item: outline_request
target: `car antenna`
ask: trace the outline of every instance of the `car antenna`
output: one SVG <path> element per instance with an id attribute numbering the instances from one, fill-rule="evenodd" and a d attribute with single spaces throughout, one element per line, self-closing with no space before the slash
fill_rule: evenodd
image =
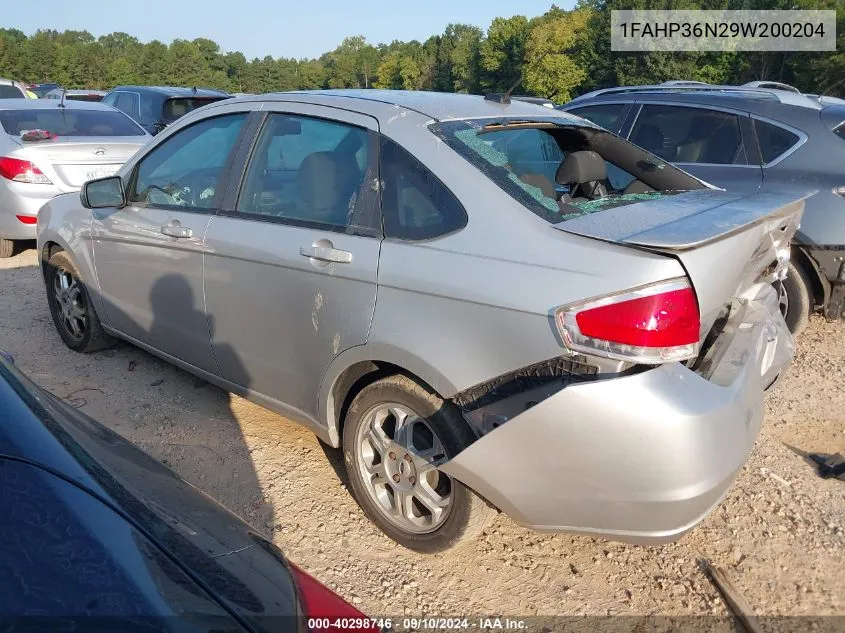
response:
<path id="1" fill-rule="evenodd" d="M 65 100 L 66 90 L 63 86 L 60 102 L 57 107 L 64 108 L 65 108 Z"/>
<path id="2" fill-rule="evenodd" d="M 551 51 L 547 51 L 528 66 L 523 68 L 517 81 L 504 93 L 492 93 L 485 95 L 484 99 L 502 104 L 510 104 L 512 92 L 522 83 L 528 70 L 532 67 L 540 63 Z"/>

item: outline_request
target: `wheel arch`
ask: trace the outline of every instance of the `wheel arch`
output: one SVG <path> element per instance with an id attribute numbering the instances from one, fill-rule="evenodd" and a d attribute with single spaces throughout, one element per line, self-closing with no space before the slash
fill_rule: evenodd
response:
<path id="1" fill-rule="evenodd" d="M 328 443 L 337 449 L 341 444 L 342 430 L 345 413 L 355 396 L 366 386 L 386 376 L 403 373 L 443 399 L 447 399 L 458 390 L 437 370 L 403 350 L 382 349 L 377 353 L 366 345 L 347 350 L 335 359 L 325 374 L 320 388 L 319 403 L 319 417 L 327 429 Z"/>
<path id="2" fill-rule="evenodd" d="M 795 264 L 800 267 L 807 276 L 813 286 L 810 289 L 813 295 L 812 299 L 814 300 L 813 310 L 818 306 L 826 306 L 830 297 L 830 283 L 824 275 L 816 262 L 808 253 L 805 248 L 799 245 L 794 245 L 792 251 L 792 257 Z"/>

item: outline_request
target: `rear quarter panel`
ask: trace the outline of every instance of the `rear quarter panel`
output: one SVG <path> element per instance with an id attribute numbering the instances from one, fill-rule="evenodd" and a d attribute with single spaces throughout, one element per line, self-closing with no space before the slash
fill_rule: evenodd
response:
<path id="1" fill-rule="evenodd" d="M 555 309 L 561 305 L 685 274 L 681 265 L 672 258 L 563 233 L 522 206 L 430 132 L 422 115 L 407 115 L 381 121 L 381 131 L 419 158 L 461 200 L 469 217 L 466 228 L 441 238 L 418 242 L 385 239 L 382 245 L 375 314 L 367 346 L 340 355 L 329 368 L 322 385 L 321 403 L 327 403 L 330 386 L 345 368 L 362 359 L 392 362 L 416 374 L 445 398 L 478 383 L 566 353 L 552 318 Z"/>

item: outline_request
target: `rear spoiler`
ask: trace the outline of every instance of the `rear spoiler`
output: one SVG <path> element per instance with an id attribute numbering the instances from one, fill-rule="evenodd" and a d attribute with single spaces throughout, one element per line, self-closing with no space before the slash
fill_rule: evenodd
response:
<path id="1" fill-rule="evenodd" d="M 803 209 L 805 199 L 817 193 L 765 192 L 747 195 L 707 189 L 672 194 L 642 202 L 613 207 L 581 215 L 554 225 L 556 229 L 609 242 L 668 250 L 681 251 L 696 248 L 708 243 L 718 241 L 760 222 L 777 217 L 787 217 Z"/>
<path id="2" fill-rule="evenodd" d="M 820 112 L 821 121 L 831 130 L 834 131 L 844 123 L 845 123 L 845 105 L 829 105 Z"/>

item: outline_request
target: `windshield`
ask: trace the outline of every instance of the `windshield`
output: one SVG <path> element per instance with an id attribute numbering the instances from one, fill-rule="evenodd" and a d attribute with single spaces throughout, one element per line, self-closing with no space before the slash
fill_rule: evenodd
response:
<path id="1" fill-rule="evenodd" d="M 607 131 L 591 127 L 573 125 L 570 119 L 547 118 L 529 121 L 512 119 L 456 121 L 439 123 L 431 126 L 433 132 L 510 195 L 537 215 L 553 223 L 611 206 L 619 206 L 683 191 L 706 187 L 703 183 L 659 158 Z"/>
<path id="2" fill-rule="evenodd" d="M 171 123 L 190 112 L 196 109 L 220 100 L 224 97 L 195 97 L 193 98 L 174 98 L 166 100 L 163 105 L 162 120 L 166 123 Z"/>
<path id="3" fill-rule="evenodd" d="M 121 112 L 106 110 L 93 110 L 63 109 L 58 107 L 53 109 L 0 110 L 0 124 L 7 134 L 20 137 L 21 132 L 28 130 L 45 130 L 59 137 L 80 137 L 143 136 L 146 132 Z"/>
<path id="4" fill-rule="evenodd" d="M 19 89 L 15 86 L 11 85 L 0 85 L 0 99 L 16 99 L 25 98 L 25 94 Z"/>

